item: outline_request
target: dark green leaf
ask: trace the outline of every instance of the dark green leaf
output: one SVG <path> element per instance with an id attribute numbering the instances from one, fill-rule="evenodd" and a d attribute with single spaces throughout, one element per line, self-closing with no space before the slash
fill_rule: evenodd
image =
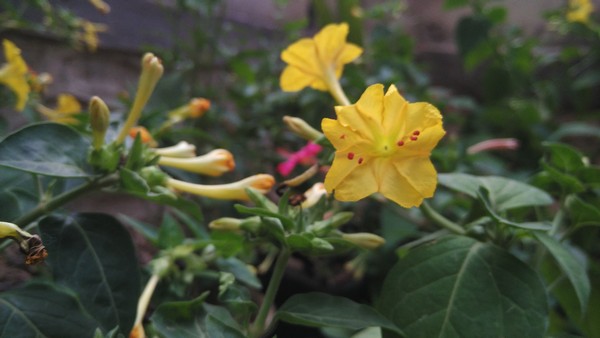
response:
<path id="1" fill-rule="evenodd" d="M 514 222 L 502 217 L 495 212 L 491 205 L 489 198 L 489 193 L 484 187 L 480 187 L 480 191 L 478 192 L 478 196 L 488 213 L 496 222 L 508 225 L 513 227 L 530 230 L 543 230 L 547 231 L 551 229 L 551 224 L 543 222 Z"/>
<path id="2" fill-rule="evenodd" d="M 569 280 L 574 289 L 579 301 L 581 312 L 584 312 L 587 306 L 591 289 L 590 283 L 586 269 L 574 256 L 566 247 L 545 233 L 535 232 L 535 237 L 545 246 L 556 261 L 563 272 Z"/>
<path id="3" fill-rule="evenodd" d="M 484 42 L 488 39 L 488 34 L 491 27 L 491 23 L 487 18 L 480 16 L 472 16 L 468 17 L 464 17 L 457 23 L 455 39 L 460 53 L 463 57 L 465 56 L 478 45 Z"/>
<path id="4" fill-rule="evenodd" d="M 157 332 L 166 338 L 244 338 L 237 325 L 229 313 L 223 308 L 206 304 L 204 304 L 204 300 L 209 293 L 205 293 L 198 298 L 190 301 L 172 302 L 161 304 L 152 315 L 151 319 Z"/>
<path id="5" fill-rule="evenodd" d="M 42 123 L 28 126 L 8 136 L 0 142 L 0 166 L 8 167 L 47 176 L 64 177 L 89 177 L 93 175 L 87 164 L 87 156 L 90 142 L 73 129 L 62 124 L 48 123 Z"/>
<path id="6" fill-rule="evenodd" d="M 546 142 L 544 146 L 548 152 L 546 161 L 550 165 L 566 173 L 572 173 L 584 167 L 585 165 L 583 161 L 584 156 L 574 148 L 565 144 Z"/>
<path id="7" fill-rule="evenodd" d="M 488 19 L 493 23 L 497 24 L 501 23 L 505 21 L 508 13 L 507 8 L 502 6 L 497 6 L 499 7 L 494 7 L 488 8 L 485 10 L 485 14 Z"/>
<path id="8" fill-rule="evenodd" d="M 70 288 L 79 296 L 84 307 L 99 322 L 102 329 L 106 331 L 118 326 L 123 330 L 128 330 L 133 326 L 140 289 L 140 276 L 133 244 L 128 232 L 116 219 L 109 215 L 88 213 L 69 217 L 50 216 L 41 220 L 39 225 L 45 245 L 50 253 L 47 260 L 58 283 Z"/>
<path id="9" fill-rule="evenodd" d="M 158 236 L 158 243 L 159 247 L 165 249 L 174 247 L 180 244 L 184 241 L 185 237 L 180 225 L 178 223 L 173 217 L 168 214 L 164 214 L 163 220 L 159 229 Z"/>
<path id="10" fill-rule="evenodd" d="M 263 216 L 275 218 L 280 220 L 285 229 L 289 230 L 293 229 L 294 225 L 293 221 L 287 217 L 278 213 L 279 212 L 274 212 L 264 208 L 257 208 L 247 207 L 243 205 L 237 204 L 233 207 L 235 207 L 237 211 L 241 213 L 259 216 Z"/>
<path id="11" fill-rule="evenodd" d="M 223 258 L 217 259 L 216 264 L 220 271 L 230 272 L 234 275 L 237 280 L 251 287 L 257 289 L 261 289 L 262 285 L 259 279 L 250 271 L 245 263 L 240 260 L 236 258 L 231 257 L 229 258 Z"/>
<path id="12" fill-rule="evenodd" d="M 480 177 L 459 173 L 454 173 L 450 174 L 441 174 L 437 176 L 440 184 L 454 190 L 462 192 L 476 199 L 480 186 L 489 191 L 489 200 L 496 211 L 503 211 L 514 208 L 529 206 L 550 205 L 553 201 L 551 196 L 542 190 L 527 184 L 517 181 L 501 177 L 493 176 Z"/>
<path id="13" fill-rule="evenodd" d="M 374 326 L 382 327 L 398 333 L 402 333 L 397 327 L 373 308 L 367 305 L 357 303 L 349 299 L 316 292 L 298 294 L 290 297 L 282 306 L 277 313 L 277 319 L 289 323 L 315 327 L 331 327 L 346 328 L 356 330 Z"/>
<path id="14" fill-rule="evenodd" d="M 600 127 L 581 122 L 572 122 L 563 124 L 553 133 L 547 138 L 548 140 L 557 141 L 565 137 L 572 136 L 594 136 L 600 138 Z"/>
<path id="15" fill-rule="evenodd" d="M 584 226 L 591 225 L 600 226 L 600 209 L 597 207 L 584 201 L 576 196 L 572 195 L 567 198 L 565 203 L 570 215 L 571 221 L 571 226 Z"/>
<path id="16" fill-rule="evenodd" d="M 466 237 L 449 236 L 413 250 L 398 262 L 385 279 L 381 292 L 380 310 L 388 318 L 404 331 L 408 337 L 480 337 L 543 337 L 547 323 L 547 305 L 544 287 L 537 274 L 521 261 L 498 247 Z"/>
<path id="17" fill-rule="evenodd" d="M 119 217 L 125 224 L 131 227 L 141 234 L 154 245 L 158 245 L 158 232 L 155 226 L 153 225 L 142 222 L 120 213 Z"/>
<path id="18" fill-rule="evenodd" d="M 31 284 L 25 287 L 0 293 L 0 336 L 8 338 L 44 338 L 48 337 L 61 338 L 71 338 L 92 337 L 98 323 L 87 314 L 73 295 L 47 284 Z"/>
<path id="19" fill-rule="evenodd" d="M 12 221 L 18 218 L 22 213 L 19 202 L 17 196 L 12 193 L 6 192 L 0 192 L 0 206 L 2 206 L 0 209 L 0 219 L 4 221 Z"/>

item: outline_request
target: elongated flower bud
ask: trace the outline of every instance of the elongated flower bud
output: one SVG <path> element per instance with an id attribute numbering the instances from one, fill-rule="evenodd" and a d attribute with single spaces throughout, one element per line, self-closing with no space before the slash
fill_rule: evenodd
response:
<path id="1" fill-rule="evenodd" d="M 221 217 L 223 218 L 216 219 L 209 223 L 209 228 L 211 229 L 229 231 L 236 231 L 240 229 L 240 225 L 243 221 L 243 220 L 235 218 L 227 217 Z"/>
<path id="2" fill-rule="evenodd" d="M 158 58 L 151 53 L 146 53 L 142 59 L 142 69 L 134 102 L 127 119 L 116 140 L 117 144 L 123 143 L 130 129 L 135 125 L 139 118 L 143 109 L 151 95 L 158 81 L 162 76 L 164 69 L 159 58 Z"/>
<path id="3" fill-rule="evenodd" d="M 217 185 L 207 185 L 195 184 L 177 180 L 172 178 L 168 178 L 166 184 L 169 188 L 179 191 L 216 199 L 229 200 L 241 200 L 245 201 L 249 200 L 246 189 L 252 188 L 263 194 L 268 192 L 274 184 L 275 180 L 271 175 L 265 174 L 257 174 L 233 183 Z"/>
<path id="4" fill-rule="evenodd" d="M 206 154 L 193 158 L 182 158 L 161 156 L 159 160 L 159 165 L 168 166 L 196 173 L 211 176 L 219 176 L 234 169 L 235 167 L 233 156 L 230 152 L 224 149 L 216 149 Z"/>
<path id="5" fill-rule="evenodd" d="M 290 129 L 292 131 L 303 138 L 310 141 L 316 141 L 325 136 L 320 132 L 311 126 L 305 121 L 297 117 L 285 116 L 284 115 L 283 120 Z"/>
<path id="6" fill-rule="evenodd" d="M 101 148 L 104 143 L 106 133 L 109 126 L 110 120 L 110 112 L 107 106 L 101 98 L 95 96 L 91 98 L 89 109 L 90 113 L 90 123 L 92 131 L 93 141 L 93 147 L 97 150 Z"/>
<path id="7" fill-rule="evenodd" d="M 377 235 L 370 233 L 358 233 L 348 234 L 344 233 L 341 238 L 359 247 L 370 250 L 375 249 L 386 243 L 385 242 L 385 239 Z"/>
<path id="8" fill-rule="evenodd" d="M 175 145 L 168 147 L 158 148 L 154 149 L 155 153 L 159 155 L 167 157 L 182 158 L 191 158 L 196 156 L 196 146 L 185 141 L 181 141 Z"/>

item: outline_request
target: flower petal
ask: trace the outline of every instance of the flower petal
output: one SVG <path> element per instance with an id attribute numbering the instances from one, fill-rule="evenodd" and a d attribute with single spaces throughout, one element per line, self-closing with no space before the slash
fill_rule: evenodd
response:
<path id="1" fill-rule="evenodd" d="M 314 37 L 314 41 L 317 47 L 319 59 L 325 64 L 330 64 L 334 63 L 342 52 L 346 43 L 346 39 L 349 29 L 348 23 L 342 23 L 340 24 L 330 24 L 321 29 Z"/>
<path id="2" fill-rule="evenodd" d="M 318 78 L 311 74 L 306 73 L 302 71 L 298 68 L 294 66 L 289 66 L 284 69 L 281 75 L 280 80 L 280 86 L 283 91 L 289 92 L 293 92 L 298 91 L 318 80 Z"/>
<path id="3" fill-rule="evenodd" d="M 414 157 L 398 161 L 390 161 L 391 165 L 385 168 L 382 174 L 380 192 L 387 198 L 406 208 L 420 205 L 424 198 L 428 198 L 433 196 L 437 183 L 437 175 L 436 171 L 428 157 Z"/>
<path id="4" fill-rule="evenodd" d="M 362 48 L 354 44 L 348 43 L 343 47 L 343 48 L 336 61 L 336 63 L 346 64 L 351 62 L 357 58 L 362 54 L 363 50 Z"/>
<path id="5" fill-rule="evenodd" d="M 338 152 L 348 152 L 351 148 L 356 153 L 367 153 L 370 149 L 369 144 L 369 140 L 364 138 L 361 134 L 355 132 L 351 129 L 342 125 L 336 120 L 326 118 L 322 120 L 321 127 L 325 135 Z"/>
<path id="6" fill-rule="evenodd" d="M 328 193 L 334 192 L 334 196 L 337 200 L 344 201 L 356 201 L 368 196 L 376 192 L 378 188 L 378 183 L 374 174 L 373 169 L 366 160 L 360 165 L 358 158 L 349 159 L 347 153 L 337 152 L 335 156 L 334 161 L 325 178 L 324 184 Z"/>
<path id="7" fill-rule="evenodd" d="M 438 143 L 441 138 L 445 135 L 445 131 L 441 123 L 424 129 L 423 130 L 415 141 L 407 141 L 400 151 L 397 152 L 398 155 L 405 158 L 407 157 L 420 156 L 429 156 L 431 152 L 435 147 Z"/>
<path id="8" fill-rule="evenodd" d="M 384 95 L 383 91 L 384 87 L 382 84 L 375 84 L 368 87 L 357 102 L 356 101 L 356 106 L 362 115 L 367 117 L 371 120 L 376 122 L 378 126 L 381 126 L 382 121 L 383 109 L 384 105 L 383 101 Z"/>
<path id="9" fill-rule="evenodd" d="M 322 76 L 321 73 L 321 68 L 317 54 L 315 42 L 312 39 L 304 38 L 292 44 L 281 53 L 281 59 L 285 62 L 292 66 L 294 66 L 306 74 L 311 74 L 318 77 Z"/>
<path id="10" fill-rule="evenodd" d="M 408 103 L 398 91 L 395 85 L 391 85 L 388 89 L 384 97 L 384 107 L 382 119 L 382 125 L 386 134 L 389 135 L 398 135 L 404 123 L 405 112 L 408 107 Z"/>

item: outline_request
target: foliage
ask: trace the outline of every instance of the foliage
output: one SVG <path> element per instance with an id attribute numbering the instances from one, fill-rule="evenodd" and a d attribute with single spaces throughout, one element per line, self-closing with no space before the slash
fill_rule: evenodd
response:
<path id="1" fill-rule="evenodd" d="M 0 293 L 0 331 L 11 337 L 250 337 L 302 335 L 300 326 L 310 328 L 305 337 L 570 336 L 599 337 L 600 279 L 599 260 L 600 188 L 598 104 L 593 95 L 600 84 L 600 28 L 594 14 L 574 13 L 572 3 L 543 14 L 550 30 L 541 38 L 510 24 L 508 8 L 501 2 L 488 0 L 445 0 L 444 10 L 463 9 L 455 30 L 456 56 L 475 87 L 471 91 L 435 86 L 416 54 L 417 41 L 399 23 L 404 7 L 392 1 L 362 9 L 358 1 L 311 2 L 314 18 L 284 23 L 284 34 L 255 37 L 251 46 L 240 43 L 249 33 L 225 20 L 226 3 L 214 0 L 179 0 L 176 8 L 200 23 L 166 49 L 143 55 L 137 91 L 119 107 L 108 107 L 100 97 L 91 97 L 87 109 L 74 102 L 51 109 L 44 106 L 43 81 L 32 72 L 10 73 L 9 60 L 0 67 L 0 79 L 23 75 L 31 90 L 23 115 L 30 122 L 21 129 L 4 132 L 0 145 L 0 236 L 15 241 L 29 265 L 46 259 L 29 282 Z M 84 43 L 93 51 L 94 41 L 81 39 L 86 21 L 47 1 L 1 2 L 3 29 L 49 32 L 66 41 Z M 145 222 L 127 215 L 82 212 L 69 204 L 91 193 L 127 195 L 162 207 L 162 219 Z M 11 113 L 17 98 L 10 86 L 0 86 L 0 105 Z M 33 8 L 46 18 L 43 23 L 29 21 L 21 14 Z M 546 35 L 563 40 L 561 51 L 550 50 Z M 289 171 L 277 172 L 277 162 L 294 159 Z M 210 68 L 219 68 L 223 76 L 206 76 Z M 181 20 L 172 21 L 179 32 Z"/>

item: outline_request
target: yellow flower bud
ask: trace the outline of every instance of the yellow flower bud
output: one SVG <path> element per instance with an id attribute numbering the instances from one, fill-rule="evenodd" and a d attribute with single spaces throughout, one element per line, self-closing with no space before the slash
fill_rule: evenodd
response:
<path id="1" fill-rule="evenodd" d="M 189 143 L 185 141 L 181 141 L 173 146 L 154 149 L 155 153 L 162 156 L 169 157 L 183 158 L 187 158 L 196 157 L 196 152 L 195 154 L 196 149 L 195 145 Z"/>
<path id="2" fill-rule="evenodd" d="M 212 229 L 216 230 L 235 231 L 239 230 L 239 227 L 242 222 L 242 220 L 234 218 L 228 217 L 221 217 L 223 218 L 216 219 L 209 223 L 209 228 Z"/>
<path id="3" fill-rule="evenodd" d="M 207 99 L 203 98 L 195 98 L 190 101 L 189 106 L 189 116 L 192 118 L 199 118 L 203 116 L 205 112 L 209 110 L 211 106 L 211 101 Z"/>
<path id="4" fill-rule="evenodd" d="M 93 147 L 97 150 L 101 148 L 104 143 L 105 136 L 110 122 L 110 112 L 107 106 L 102 99 L 96 96 L 93 96 L 90 101 L 89 112 L 90 110 L 90 123 L 92 131 L 93 141 Z"/>
<path id="5" fill-rule="evenodd" d="M 257 174 L 236 182 L 227 184 L 213 185 L 207 185 L 195 184 L 177 180 L 172 178 L 167 178 L 167 187 L 178 191 L 185 192 L 216 199 L 229 200 L 241 200 L 245 201 L 250 200 L 245 190 L 249 188 L 254 189 L 263 194 L 267 193 L 271 189 L 275 182 L 273 176 L 266 174 Z"/>
<path id="6" fill-rule="evenodd" d="M 283 120 L 291 131 L 292 131 L 303 138 L 310 141 L 316 141 L 325 136 L 320 132 L 314 128 L 310 126 L 307 122 L 298 117 L 284 116 Z"/>
<path id="7" fill-rule="evenodd" d="M 348 234 L 344 233 L 341 238 L 359 247 L 370 250 L 375 249 L 386 243 L 385 242 L 385 239 L 377 235 L 370 233 L 358 233 Z"/>
<path id="8" fill-rule="evenodd" d="M 162 75 L 164 70 L 160 59 L 155 56 L 151 53 L 146 53 L 142 59 L 142 69 L 134 102 L 127 119 L 124 124 L 115 142 L 119 144 L 123 143 L 129 131 L 136 123 L 141 115 L 142 110 L 150 97 L 158 81 Z"/>
<path id="9" fill-rule="evenodd" d="M 159 165 L 168 166 L 196 173 L 211 176 L 219 176 L 227 172 L 232 171 L 235 167 L 233 156 L 230 152 L 224 149 L 216 149 L 206 154 L 193 158 L 182 158 L 161 156 L 159 160 Z"/>
<path id="10" fill-rule="evenodd" d="M 139 133 L 142 144 L 143 143 L 153 147 L 157 145 L 157 143 L 154 139 L 151 134 L 145 127 L 141 126 L 135 126 L 137 127 L 132 127 L 129 131 L 129 135 L 130 137 L 135 139 Z"/>

